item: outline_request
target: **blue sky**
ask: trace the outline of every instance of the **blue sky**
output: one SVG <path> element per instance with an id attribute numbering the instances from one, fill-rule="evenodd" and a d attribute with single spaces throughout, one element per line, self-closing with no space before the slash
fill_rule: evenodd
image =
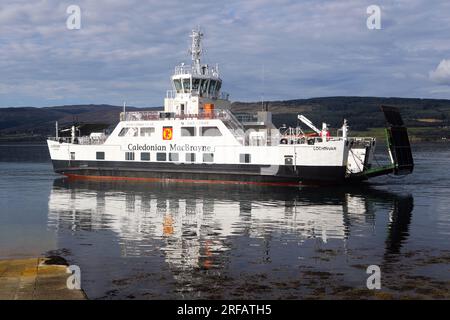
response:
<path id="1" fill-rule="evenodd" d="M 381 1 L 375 0 L 324 1 L 318 0 L 294 1 L 284 0 L 208 1 L 198 0 L 194 2 L 183 1 L 103 0 L 89 1 L 36 0 L 32 1 L 2 0 L 0 4 L 0 107 L 15 106 L 47 106 L 69 104 L 102 103 L 121 105 L 125 99 L 130 106 L 160 106 L 170 83 L 170 76 L 175 65 L 191 60 L 188 54 L 190 29 L 200 25 L 205 34 L 204 45 L 206 49 L 204 61 L 208 63 L 219 63 L 224 90 L 230 93 L 232 101 L 256 101 L 261 99 L 263 92 L 266 100 L 278 100 L 340 95 L 439 98 L 450 98 L 450 1 L 400 0 Z M 369 30 L 366 25 L 368 6 L 373 4 L 381 6 L 381 30 Z M 68 30 L 66 26 L 68 5 L 79 5 L 81 9 L 81 30 Z"/>

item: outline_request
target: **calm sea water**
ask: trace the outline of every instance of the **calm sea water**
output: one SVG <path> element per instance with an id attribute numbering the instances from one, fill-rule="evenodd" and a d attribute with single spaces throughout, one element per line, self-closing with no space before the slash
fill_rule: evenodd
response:
<path id="1" fill-rule="evenodd" d="M 378 178 L 369 184 L 355 188 L 285 188 L 213 185 L 70 181 L 53 173 L 45 146 L 21 145 L 2 145 L 0 149 L 0 258 L 23 257 L 57 253 L 81 268 L 82 285 L 90 299 L 275 298 L 292 299 L 307 298 L 450 298 L 450 147 L 446 145 L 414 146 L 415 174 L 403 178 L 389 177 Z M 367 290 L 368 265 L 378 265 L 381 270 L 382 290 Z"/>

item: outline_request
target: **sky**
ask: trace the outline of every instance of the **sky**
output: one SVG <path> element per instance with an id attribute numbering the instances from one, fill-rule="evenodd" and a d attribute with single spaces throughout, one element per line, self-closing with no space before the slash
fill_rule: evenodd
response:
<path id="1" fill-rule="evenodd" d="M 436 98 L 450 99 L 450 1 L 446 0 L 335 0 L 248 0 L 206 1 L 84 0 L 0 0 L 0 107 L 32 106 L 39 107 L 72 104 L 107 104 L 120 105 L 125 101 L 130 105 L 142 107 L 161 106 L 167 90 L 171 88 L 170 78 L 175 66 L 183 62 L 190 64 L 189 47 L 191 30 L 199 26 L 204 33 L 204 62 L 212 64 L 218 63 L 223 81 L 223 91 L 229 92 L 231 101 L 283 100 L 329 96 L 370 96 Z M 81 9 L 81 29 L 68 29 L 66 22 L 70 15 L 66 9 L 75 4 Z M 369 29 L 367 24 L 369 5 L 377 5 L 380 9 L 380 29 Z"/>

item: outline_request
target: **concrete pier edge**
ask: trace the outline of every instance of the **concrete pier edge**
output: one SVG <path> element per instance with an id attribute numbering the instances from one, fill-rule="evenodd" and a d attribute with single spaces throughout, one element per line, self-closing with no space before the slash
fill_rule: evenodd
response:
<path id="1" fill-rule="evenodd" d="M 68 271 L 68 265 L 64 258 L 55 256 L 49 257 L 42 257 L 22 259 L 0 259 L 0 300 L 86 300 L 87 296 L 83 290 L 73 289 L 69 289 L 67 285 L 67 280 L 71 275 Z"/>

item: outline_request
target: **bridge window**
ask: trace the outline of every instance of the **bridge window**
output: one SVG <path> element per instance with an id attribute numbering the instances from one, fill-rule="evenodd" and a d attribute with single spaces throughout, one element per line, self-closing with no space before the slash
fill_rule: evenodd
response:
<path id="1" fill-rule="evenodd" d="M 240 154 L 240 163 L 250 163 L 251 161 L 251 155 L 249 154 Z"/>
<path id="2" fill-rule="evenodd" d="M 186 153 L 186 162 L 195 162 L 196 156 L 196 154 L 194 153 Z"/>
<path id="3" fill-rule="evenodd" d="M 200 85 L 201 79 L 197 78 L 193 78 L 192 81 L 192 90 L 198 91 L 200 87 Z"/>
<path id="4" fill-rule="evenodd" d="M 195 136 L 195 127 L 181 127 L 181 136 Z"/>
<path id="5" fill-rule="evenodd" d="M 96 159 L 99 160 L 104 160 L 105 158 L 105 152 L 96 152 Z"/>
<path id="6" fill-rule="evenodd" d="M 204 153 L 203 156 L 203 162 L 213 162 L 214 160 L 214 154 L 212 153 Z"/>
<path id="7" fill-rule="evenodd" d="M 179 79 L 177 79 L 172 82 L 174 82 L 175 90 L 178 92 L 176 93 L 180 93 L 182 91 L 182 87 L 181 80 Z"/>
<path id="8" fill-rule="evenodd" d="M 201 95 L 205 95 L 207 92 L 209 81 L 210 80 L 204 79 L 201 84 Z"/>
<path id="9" fill-rule="evenodd" d="M 190 92 L 190 87 L 191 89 L 190 82 L 190 78 L 186 78 L 188 79 L 183 79 L 183 84 L 184 92 L 186 93 Z"/>
<path id="10" fill-rule="evenodd" d="M 151 127 L 143 127 L 141 128 L 140 129 L 140 136 L 143 137 L 148 137 L 152 136 L 155 131 L 155 128 Z"/>
<path id="11" fill-rule="evenodd" d="M 211 96 L 214 93 L 216 85 L 216 81 L 214 80 L 210 80 L 209 90 L 208 91 Z"/>
<path id="12" fill-rule="evenodd" d="M 122 137 L 137 137 L 138 135 L 138 128 L 134 127 L 123 127 L 119 133 L 119 136 Z"/>
<path id="13" fill-rule="evenodd" d="M 215 92 L 218 93 L 220 91 L 221 87 L 221 82 L 219 81 L 217 81 L 216 88 L 215 87 Z"/>
<path id="14" fill-rule="evenodd" d="M 212 126 L 204 126 L 206 127 L 201 127 L 201 136 L 222 136 L 222 135 L 218 127 Z"/>
<path id="15" fill-rule="evenodd" d="M 130 161 L 136 160 L 135 159 L 135 153 L 133 152 L 126 152 L 125 155 L 125 160 Z"/>
<path id="16" fill-rule="evenodd" d="M 156 154 L 157 160 L 158 161 L 166 161 L 167 157 L 166 153 L 158 153 Z"/>
<path id="17" fill-rule="evenodd" d="M 141 161 L 150 161 L 150 153 L 148 152 L 142 152 L 141 155 Z"/>

